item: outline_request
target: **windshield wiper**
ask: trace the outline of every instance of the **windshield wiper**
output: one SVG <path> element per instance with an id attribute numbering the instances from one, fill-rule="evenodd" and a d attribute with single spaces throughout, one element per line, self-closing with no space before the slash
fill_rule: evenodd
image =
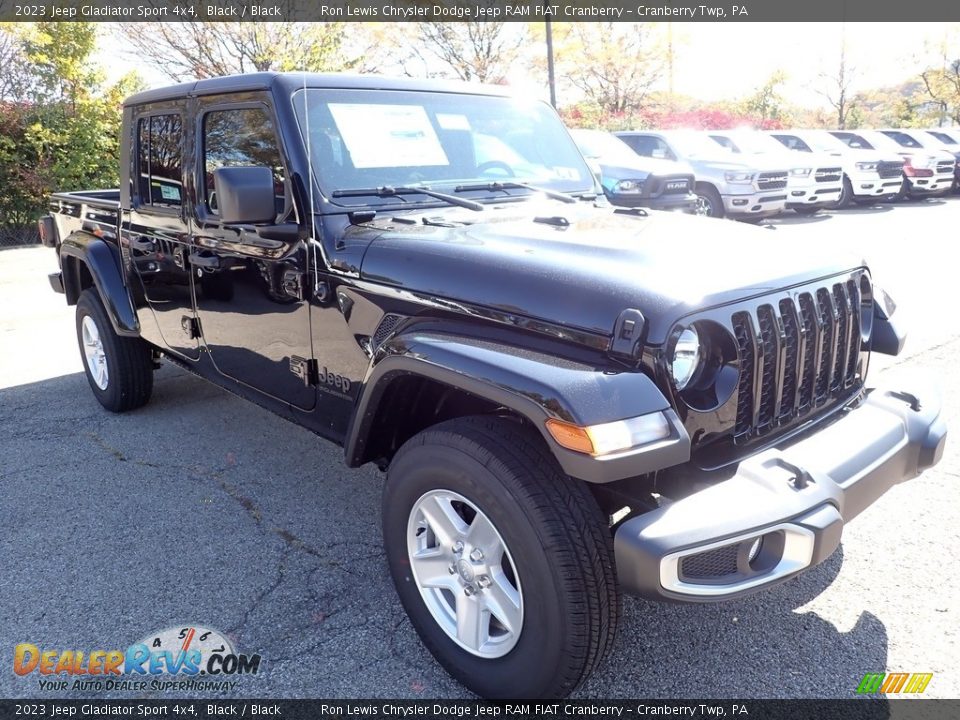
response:
<path id="1" fill-rule="evenodd" d="M 525 182 L 515 181 L 492 181 L 488 183 L 469 184 L 459 185 L 455 187 L 455 192 L 475 191 L 479 190 L 496 191 L 511 189 L 527 189 L 536 192 L 544 193 L 547 197 L 569 203 L 577 203 L 577 198 L 567 193 L 540 187 Z"/>
<path id="2" fill-rule="evenodd" d="M 332 196 L 336 198 L 347 197 L 361 197 L 365 196 L 390 197 L 404 195 L 419 194 L 441 200 L 453 205 L 476 211 L 482 211 L 485 207 L 481 203 L 448 194 L 435 191 L 425 187 L 411 186 L 381 186 L 373 188 L 346 189 L 333 191 Z"/>

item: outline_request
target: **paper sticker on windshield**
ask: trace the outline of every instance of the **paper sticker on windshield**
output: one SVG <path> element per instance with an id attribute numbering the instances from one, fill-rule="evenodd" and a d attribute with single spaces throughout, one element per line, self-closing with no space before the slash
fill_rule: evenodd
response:
<path id="1" fill-rule="evenodd" d="M 415 105 L 329 103 L 329 108 L 339 130 L 354 166 L 359 169 L 416 166 L 447 166 L 449 162 L 424 107 Z"/>
<path id="2" fill-rule="evenodd" d="M 437 113 L 435 116 L 438 124 L 442 129 L 449 130 L 463 130 L 468 131 L 471 129 L 468 118 L 465 115 L 459 114 Z"/>

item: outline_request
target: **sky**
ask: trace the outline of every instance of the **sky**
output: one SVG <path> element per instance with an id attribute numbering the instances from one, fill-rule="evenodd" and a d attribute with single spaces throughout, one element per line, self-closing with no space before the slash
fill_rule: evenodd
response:
<path id="1" fill-rule="evenodd" d="M 894 85 L 917 76 L 920 70 L 936 60 L 944 43 L 955 48 L 960 42 L 960 25 L 945 23 L 659 23 L 658 31 L 663 38 L 672 31 L 675 53 L 673 84 L 676 93 L 708 101 L 741 98 L 762 86 L 776 70 L 783 70 L 788 80 L 780 90 L 787 100 L 807 107 L 826 107 L 826 102 L 818 90 L 824 86 L 820 74 L 836 71 L 841 45 L 846 42 L 848 64 L 854 68 L 854 91 Z M 130 69 L 137 69 L 150 87 L 166 84 L 165 78 L 141 63 L 131 54 L 119 52 L 112 42 L 101 58 L 111 77 L 118 77 Z M 510 76 L 511 83 L 523 89 L 546 96 L 540 80 L 528 77 L 522 67 Z"/>

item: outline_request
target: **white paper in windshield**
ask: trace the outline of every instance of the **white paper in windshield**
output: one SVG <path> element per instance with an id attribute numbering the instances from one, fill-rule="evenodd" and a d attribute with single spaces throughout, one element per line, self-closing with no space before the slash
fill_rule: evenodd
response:
<path id="1" fill-rule="evenodd" d="M 329 108 L 354 165 L 357 169 L 416 166 L 447 166 L 449 162 L 423 106 L 414 105 L 374 104 L 352 104 L 330 103 Z"/>

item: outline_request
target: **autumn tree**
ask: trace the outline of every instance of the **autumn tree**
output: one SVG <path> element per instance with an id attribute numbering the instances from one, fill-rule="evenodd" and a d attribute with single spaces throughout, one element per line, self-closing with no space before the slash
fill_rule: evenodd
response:
<path id="1" fill-rule="evenodd" d="M 596 105 L 606 113 L 629 114 L 640 109 L 651 90 L 663 78 L 665 70 L 665 55 L 654 34 L 653 23 L 590 22 L 556 24 L 555 28 L 559 31 L 558 52 L 559 75 L 576 89 L 589 102 Z"/>
<path id="2" fill-rule="evenodd" d="M 848 62 L 845 37 L 842 41 L 837 65 L 831 72 L 820 72 L 819 77 L 821 85 L 818 93 L 824 97 L 836 113 L 836 128 L 841 129 L 846 128 L 850 114 L 856 106 L 856 97 L 852 90 L 856 77 L 856 69 Z"/>
<path id="3" fill-rule="evenodd" d="M 93 59 L 98 40 L 96 23 L 45 22 L 0 29 L 0 47 L 14 48 L 13 57 L 22 75 L 22 97 L 16 102 L 0 102 L 0 223 L 7 225 L 24 225 L 33 221 L 39 213 L 48 194 L 56 190 L 76 190 L 93 187 L 116 187 L 118 182 L 121 106 L 123 97 L 139 88 L 139 81 L 132 75 L 109 87 Z"/>
<path id="4" fill-rule="evenodd" d="M 947 63 L 940 69 L 927 69 L 921 75 L 927 94 L 932 100 L 938 104 L 943 114 L 948 115 L 954 123 L 960 124 L 960 58 Z"/>
<path id="5" fill-rule="evenodd" d="M 743 101 L 743 110 L 747 115 L 755 118 L 763 123 L 784 123 L 790 119 L 790 113 L 786 102 L 778 90 L 786 83 L 786 74 L 781 70 L 777 70 L 770 77 L 765 84 Z"/>
<path id="6" fill-rule="evenodd" d="M 368 24 L 329 22 L 288 22 L 284 23 L 191 21 L 171 23 L 121 23 L 118 31 L 135 54 L 173 80 L 178 81 L 264 71 L 292 71 L 325 72 L 351 70 L 359 72 L 373 72 L 381 61 L 376 34 L 361 26 Z"/>
<path id="7" fill-rule="evenodd" d="M 408 33 L 403 44 L 406 54 L 405 66 L 408 74 L 423 74 L 429 77 L 453 77 L 461 80 L 495 84 L 504 82 L 511 67 L 518 60 L 526 39 L 526 27 L 515 23 L 471 22 L 431 22 L 417 23 L 414 30 Z M 409 62 L 415 59 L 420 61 L 424 69 L 423 73 L 410 70 Z"/>

